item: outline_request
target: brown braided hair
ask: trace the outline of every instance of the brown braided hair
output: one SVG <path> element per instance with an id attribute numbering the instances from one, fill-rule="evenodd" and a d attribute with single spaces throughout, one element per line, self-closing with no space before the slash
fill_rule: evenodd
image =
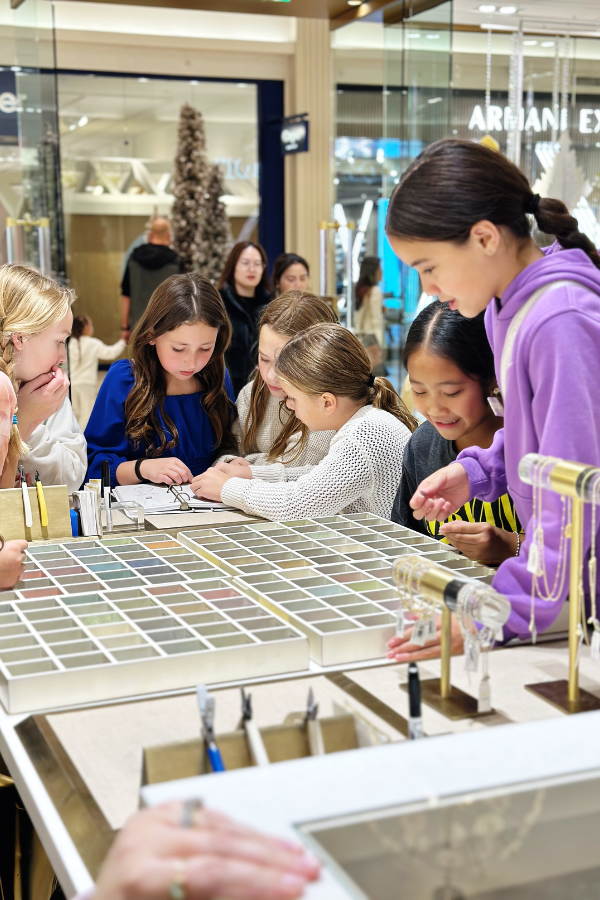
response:
<path id="1" fill-rule="evenodd" d="M 308 292 L 296 291 L 289 291 L 284 293 L 270 303 L 263 312 L 259 324 L 259 331 L 264 326 L 269 326 L 275 333 L 291 338 L 312 325 L 319 323 L 336 323 L 337 319 L 331 305 L 324 300 Z M 257 368 L 252 384 L 249 413 L 244 426 L 242 444 L 242 452 L 244 456 L 257 452 L 257 433 L 264 419 L 269 395 L 269 390 Z M 269 463 L 284 457 L 288 442 L 293 435 L 301 431 L 301 424 L 293 412 L 287 409 L 284 399 L 280 404 L 279 416 L 282 428 L 267 457 Z M 285 459 L 286 465 L 294 461 L 302 452 L 304 446 L 301 442 L 291 457 Z"/>
<path id="2" fill-rule="evenodd" d="M 59 322 L 66 316 L 74 299 L 73 292 L 61 286 L 32 267 L 15 264 L 0 265 L 0 371 L 7 375 L 16 391 L 18 387 L 13 376 L 17 359 L 12 335 L 34 335 Z M 29 449 L 20 436 L 17 425 L 12 424 L 9 447 L 20 459 L 28 454 Z"/>

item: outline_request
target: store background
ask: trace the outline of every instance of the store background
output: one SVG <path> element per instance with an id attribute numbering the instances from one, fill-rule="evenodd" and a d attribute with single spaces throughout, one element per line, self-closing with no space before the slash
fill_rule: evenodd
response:
<path id="1" fill-rule="evenodd" d="M 507 29 L 524 20 L 522 169 L 533 182 L 551 167 L 554 153 L 552 121 L 555 55 L 568 59 L 568 136 L 581 177 L 589 184 L 582 221 L 593 238 L 600 244 L 600 12 L 594 3 L 545 3 L 543 20 L 538 2 L 521 3 L 514 14 L 485 13 L 465 0 L 432 4 L 403 0 L 337 27 L 343 21 L 281 15 L 256 15 L 59 0 L 26 0 L 14 11 L 2 0 L 0 13 L 0 259 L 6 259 L 4 226 L 7 215 L 51 215 L 54 270 L 64 275 L 78 292 L 77 311 L 92 314 L 100 338 L 112 342 L 118 334 L 120 279 L 125 253 L 153 213 L 169 213 L 179 106 L 187 100 L 204 115 L 209 159 L 221 162 L 226 184 L 226 202 L 234 233 L 263 240 L 272 260 L 283 248 L 304 254 L 311 264 L 313 290 L 319 286 L 319 221 L 337 219 L 341 224 L 331 256 L 328 282 L 346 297 L 346 220 L 358 223 L 352 251 L 355 281 L 364 255 L 379 255 L 383 260 L 388 368 L 396 384 L 401 380 L 400 350 L 420 293 L 416 273 L 398 265 L 386 242 L 383 227 L 388 199 L 403 170 L 428 142 L 446 137 L 480 139 L 485 133 L 486 69 L 490 76 L 490 131 L 505 152 L 511 37 Z M 282 159 L 276 146 L 279 118 L 303 112 L 310 114 L 310 152 Z M 17 110 L 9 108 L 12 93 L 18 94 Z M 29 248 L 34 263 L 36 250 L 33 239 Z M 494 26 L 489 43 L 486 22 Z M 569 40 L 555 36 L 576 32 Z"/>

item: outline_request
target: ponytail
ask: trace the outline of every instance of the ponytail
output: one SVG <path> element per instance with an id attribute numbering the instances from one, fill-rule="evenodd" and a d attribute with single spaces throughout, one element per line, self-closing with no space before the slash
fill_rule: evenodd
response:
<path id="1" fill-rule="evenodd" d="M 600 255 L 592 241 L 580 231 L 577 219 L 571 215 L 565 204 L 560 200 L 548 198 L 541 198 L 536 194 L 532 194 L 530 201 L 531 214 L 534 216 L 538 229 L 545 234 L 554 235 L 563 249 L 581 249 L 587 254 L 596 267 L 600 269 Z"/>
<path id="2" fill-rule="evenodd" d="M 389 380 L 383 377 L 379 376 L 374 379 L 373 387 L 369 389 L 373 392 L 371 402 L 374 407 L 385 411 L 391 414 L 398 419 L 413 433 L 418 426 L 418 422 L 409 411 Z"/>
<path id="3" fill-rule="evenodd" d="M 540 198 L 532 192 L 526 176 L 507 158 L 486 146 L 468 141 L 442 140 L 427 147 L 405 171 L 390 200 L 386 224 L 386 234 L 400 238 L 463 244 L 469 239 L 472 227 L 479 221 L 486 220 L 509 229 L 518 240 L 531 238 L 531 226 L 528 214 L 534 217 L 541 232 L 554 235 L 564 249 L 582 249 L 599 269 L 600 257 L 592 242 L 579 231 L 577 220 L 570 215 L 565 205 L 559 200 Z"/>

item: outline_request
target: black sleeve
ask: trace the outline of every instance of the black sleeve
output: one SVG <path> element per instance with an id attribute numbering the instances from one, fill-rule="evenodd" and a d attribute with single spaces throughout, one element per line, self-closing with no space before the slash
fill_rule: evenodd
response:
<path id="1" fill-rule="evenodd" d="M 129 265 L 128 261 L 125 271 L 121 285 L 121 293 L 123 296 L 130 297 L 131 295 Z"/>
<path id="2" fill-rule="evenodd" d="M 403 526 L 424 534 L 426 533 L 422 520 L 415 519 L 410 504 L 410 500 L 418 486 L 415 469 L 415 463 L 412 443 L 410 439 L 404 451 L 402 474 L 401 482 L 394 501 L 391 517 L 392 521 Z"/>

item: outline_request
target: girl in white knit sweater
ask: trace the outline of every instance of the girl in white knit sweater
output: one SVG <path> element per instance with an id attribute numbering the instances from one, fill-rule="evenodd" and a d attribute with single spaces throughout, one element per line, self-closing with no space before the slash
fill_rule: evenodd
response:
<path id="1" fill-rule="evenodd" d="M 238 416 L 232 429 L 239 446 L 239 457 L 223 456 L 217 461 L 245 465 L 262 466 L 276 462 L 294 466 L 317 465 L 327 454 L 334 431 L 310 432 L 301 443 L 301 423 L 285 404 L 286 395 L 278 384 L 273 371 L 275 361 L 281 350 L 290 339 L 310 326 L 320 323 L 335 324 L 337 320 L 331 306 L 324 300 L 306 292 L 288 291 L 269 303 L 263 312 L 259 325 L 258 366 L 253 378 L 240 392 L 236 401 Z"/>
<path id="2" fill-rule="evenodd" d="M 403 450 L 417 424 L 387 379 L 372 377 L 368 355 L 356 337 L 340 325 L 321 324 L 313 326 L 290 340 L 282 349 L 275 363 L 275 373 L 287 397 L 287 405 L 302 423 L 301 441 L 306 440 L 308 431 L 335 430 L 328 454 L 317 466 L 290 467 L 277 463 L 254 472 L 254 467 L 220 464 L 195 479 L 191 486 L 197 496 L 222 501 L 252 514 L 275 520 L 332 515 L 341 512 L 368 511 L 389 519 L 395 494 L 401 478 Z"/>

